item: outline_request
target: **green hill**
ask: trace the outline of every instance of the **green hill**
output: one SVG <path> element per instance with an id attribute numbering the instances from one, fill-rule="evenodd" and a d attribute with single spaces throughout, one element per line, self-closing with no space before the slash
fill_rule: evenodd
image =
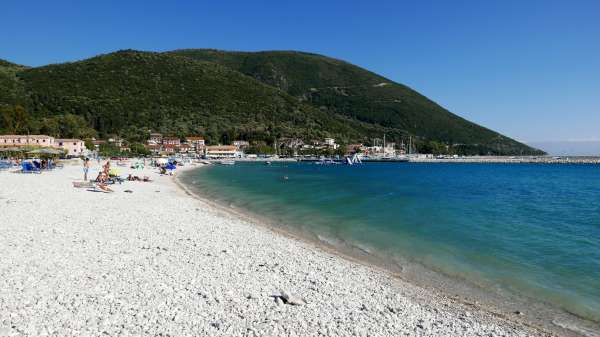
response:
<path id="1" fill-rule="evenodd" d="M 70 115 L 81 116 L 102 136 L 115 134 L 141 141 L 151 130 L 176 135 L 205 134 L 214 142 L 240 137 L 255 140 L 272 141 L 273 137 L 290 136 L 310 139 L 331 136 L 355 138 L 360 137 L 374 127 L 335 116 L 330 116 L 276 89 L 230 69 L 214 63 L 197 61 L 186 58 L 155 53 L 132 51 L 121 51 L 78 62 L 53 65 L 19 71 L 18 76 L 27 93 L 27 109 L 36 119 Z"/>
<path id="2" fill-rule="evenodd" d="M 22 104 L 25 97 L 25 93 L 23 89 L 22 82 L 19 81 L 17 77 L 17 73 L 25 69 L 25 67 L 11 63 L 7 61 L 0 59 L 0 105 L 5 104 Z"/>
<path id="3" fill-rule="evenodd" d="M 368 141 L 385 133 L 389 140 L 399 141 L 412 135 L 423 151 L 435 144 L 438 150 L 448 144 L 451 152 L 508 154 L 539 153 L 533 149 L 453 115 L 411 89 L 347 63 L 317 55 L 294 52 L 234 53 L 205 50 L 185 50 L 166 53 L 143 52 L 127 50 L 99 56 L 82 61 L 31 68 L 22 67 L 5 61 L 0 62 L 0 132 L 38 132 L 64 137 L 79 137 L 119 135 L 133 141 L 143 141 L 151 130 L 173 135 L 203 134 L 213 143 L 242 139 L 270 143 L 282 137 L 296 137 L 309 140 L 333 137 L 344 143 Z"/>
<path id="4" fill-rule="evenodd" d="M 468 121 L 448 111 L 429 99 L 408 87 L 343 61 L 315 54 L 291 51 L 245 52 L 231 52 L 201 49 L 169 51 L 169 55 L 178 55 L 221 64 L 243 73 L 269 85 L 276 87 L 332 115 L 341 115 L 368 123 L 406 132 L 417 137 L 421 142 L 434 141 L 458 145 L 471 152 L 507 154 L 540 153 L 525 145 Z"/>

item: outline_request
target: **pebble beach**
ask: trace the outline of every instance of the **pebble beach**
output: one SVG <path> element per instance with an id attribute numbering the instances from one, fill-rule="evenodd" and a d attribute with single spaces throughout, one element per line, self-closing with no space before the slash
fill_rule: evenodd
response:
<path id="1" fill-rule="evenodd" d="M 523 315 L 495 312 L 478 305 L 406 281 L 380 269 L 345 258 L 304 241 L 283 235 L 227 212 L 189 194 L 178 185 L 174 177 L 159 175 L 155 169 L 136 170 L 121 168 L 122 174 L 148 175 L 153 182 L 128 181 L 112 187 L 115 193 L 101 193 L 73 187 L 72 182 L 82 179 L 81 162 L 63 168 L 39 174 L 0 173 L 0 336 L 551 336 L 568 334 L 560 331 L 548 331 L 528 322 Z M 91 176 L 95 177 L 98 165 L 93 165 Z"/>

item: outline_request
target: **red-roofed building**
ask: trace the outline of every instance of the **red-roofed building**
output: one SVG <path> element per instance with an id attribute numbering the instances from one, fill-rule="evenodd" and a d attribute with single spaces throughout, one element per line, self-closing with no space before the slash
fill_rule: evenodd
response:
<path id="1" fill-rule="evenodd" d="M 180 145 L 181 143 L 181 142 L 180 138 L 174 137 L 164 137 L 162 140 L 162 144 L 165 145 Z"/>

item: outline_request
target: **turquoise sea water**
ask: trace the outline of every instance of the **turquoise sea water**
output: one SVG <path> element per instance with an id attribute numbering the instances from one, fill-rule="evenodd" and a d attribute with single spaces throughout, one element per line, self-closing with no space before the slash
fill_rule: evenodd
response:
<path id="1" fill-rule="evenodd" d="M 401 256 L 440 272 L 499 289 L 536 298 L 597 322 L 600 317 L 600 167 L 589 165 L 461 164 L 372 163 L 352 166 L 338 165 L 324 166 L 307 163 L 275 163 L 269 166 L 256 163 L 238 163 L 233 166 L 213 166 L 188 173 L 181 180 L 201 193 L 222 202 L 268 217 L 278 223 L 312 233 L 331 242 L 342 241 L 385 256 Z"/>

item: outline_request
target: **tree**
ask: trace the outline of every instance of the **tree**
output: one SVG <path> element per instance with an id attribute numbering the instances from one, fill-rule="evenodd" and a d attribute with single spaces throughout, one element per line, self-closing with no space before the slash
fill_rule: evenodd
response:
<path id="1" fill-rule="evenodd" d="M 145 148 L 143 144 L 139 143 L 133 143 L 129 145 L 132 154 L 142 156 L 148 156 L 152 153 L 147 149 Z"/>
<path id="2" fill-rule="evenodd" d="M 86 149 L 91 150 L 89 151 L 94 151 L 95 149 L 95 145 L 93 144 L 91 139 L 87 138 L 84 142 Z"/>
<path id="3" fill-rule="evenodd" d="M 7 133 L 25 134 L 30 132 L 31 121 L 32 121 L 28 113 L 25 108 L 19 105 L 14 106 L 10 106 L 2 107 L 0 111 L 0 130 Z"/>

